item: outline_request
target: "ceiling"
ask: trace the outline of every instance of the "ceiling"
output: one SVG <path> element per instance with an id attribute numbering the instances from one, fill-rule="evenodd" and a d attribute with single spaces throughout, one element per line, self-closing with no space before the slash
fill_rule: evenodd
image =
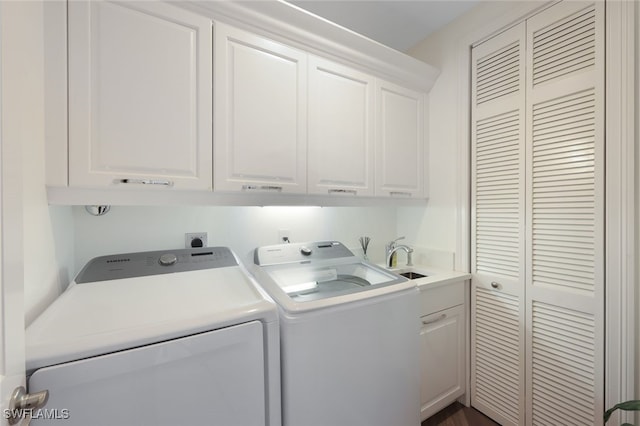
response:
<path id="1" fill-rule="evenodd" d="M 431 34 L 478 4 L 479 0 L 442 0 L 382 1 L 360 0 L 291 0 L 288 2 L 308 11 L 395 49 L 401 51 L 406 51 Z"/>

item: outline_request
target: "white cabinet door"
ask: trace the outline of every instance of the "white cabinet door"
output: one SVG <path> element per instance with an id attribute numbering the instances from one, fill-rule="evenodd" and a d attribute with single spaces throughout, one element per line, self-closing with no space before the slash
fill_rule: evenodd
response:
<path id="1" fill-rule="evenodd" d="M 527 118 L 526 237 L 526 273 L 525 277 L 527 348 L 526 384 L 528 424 L 601 424 L 604 407 L 605 307 L 605 196 L 604 83 L 605 79 L 604 24 L 604 2 L 570 2 L 557 3 L 527 21 L 527 85 L 526 98 Z"/>
<path id="2" fill-rule="evenodd" d="M 168 5 L 154 2 L 68 2 L 69 94 L 69 162 L 70 186 L 106 187 L 116 185 L 120 187 L 145 185 L 181 189 L 210 189 L 212 184 L 211 73 L 211 21 Z"/>
<path id="3" fill-rule="evenodd" d="M 374 195 L 373 178 L 374 156 L 373 137 L 375 129 L 373 127 L 374 78 L 366 74 L 321 58 L 309 57 L 309 134 L 308 157 L 308 192 L 316 194 L 344 195 L 363 195 L 370 196 Z"/>
<path id="4" fill-rule="evenodd" d="M 215 166 L 214 189 L 224 191 L 267 191 L 306 193 L 306 112 L 307 74 L 305 53 L 258 36 L 220 23 L 215 23 L 215 60 L 214 89 L 216 93 L 214 110 L 215 132 L 214 162 Z"/>
<path id="5" fill-rule="evenodd" d="M 421 317 L 422 325 L 420 334 L 421 366 L 421 420 L 424 420 L 448 405 L 465 392 L 465 348 L 464 337 L 465 333 L 464 322 L 465 315 L 463 304 L 425 316 Z"/>
<path id="6" fill-rule="evenodd" d="M 383 196 L 414 197 L 424 197 L 424 165 L 425 161 L 424 150 L 424 94 L 419 92 L 387 82 L 379 80 L 377 90 L 377 110 L 376 119 L 377 125 L 376 148 L 376 195 Z"/>
<path id="7" fill-rule="evenodd" d="M 522 425 L 525 408 L 525 385 L 524 268 L 525 248 L 524 244 L 525 176 L 525 82 L 525 23 L 513 27 L 474 48 L 472 54 L 473 91 L 472 96 L 472 254 L 471 391 L 471 402 L 474 407 L 503 425 Z"/>

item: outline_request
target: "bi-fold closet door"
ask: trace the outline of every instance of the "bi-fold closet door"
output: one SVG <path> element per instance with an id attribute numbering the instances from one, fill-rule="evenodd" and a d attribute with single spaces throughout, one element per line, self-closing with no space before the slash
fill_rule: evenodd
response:
<path id="1" fill-rule="evenodd" d="M 603 3 L 561 2 L 473 48 L 472 55 L 472 351 L 472 405 L 504 425 L 600 424 L 603 410 L 604 364 L 604 15 Z"/>

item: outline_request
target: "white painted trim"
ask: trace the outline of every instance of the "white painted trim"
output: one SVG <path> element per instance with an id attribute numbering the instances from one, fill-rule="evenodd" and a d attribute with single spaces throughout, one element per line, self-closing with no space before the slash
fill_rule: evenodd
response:
<path id="1" fill-rule="evenodd" d="M 44 69 L 45 132 L 46 180 L 48 185 L 64 186 L 68 185 L 68 108 L 67 49 L 67 1 L 43 1 L 44 21 Z"/>
<path id="2" fill-rule="evenodd" d="M 52 205 L 126 205 L 149 206 L 175 205 L 246 206 L 352 206 L 356 207 L 373 206 L 381 207 L 416 206 L 426 206 L 428 199 L 422 198 L 388 197 L 368 197 L 311 195 L 278 193 L 273 195 L 268 192 L 260 193 L 193 191 L 176 191 L 169 188 L 146 188 L 142 190 L 52 187 L 47 187 L 48 202 Z"/>
<path id="3" fill-rule="evenodd" d="M 24 69 L 37 65 L 37 52 L 33 47 L 36 42 L 28 36 L 30 25 L 37 24 L 42 5 L 36 2 L 0 2 L 0 173 L 0 411 L 7 407 L 10 396 L 15 387 L 25 385 L 24 262 L 23 237 L 23 176 L 22 141 L 25 136 L 23 126 L 31 119 L 29 107 L 34 95 L 25 90 L 39 74 L 24 73 Z"/>
<path id="4" fill-rule="evenodd" d="M 634 234 L 635 243 L 633 247 L 635 251 L 634 256 L 630 258 L 630 263 L 635 265 L 634 270 L 636 283 L 640 273 L 640 228 L 637 216 L 640 211 L 640 174 L 636 170 L 635 181 L 635 197 L 634 203 L 636 215 L 636 226 Z M 640 84 L 640 7 L 636 3 L 635 12 L 635 38 L 636 42 L 634 55 L 635 59 L 635 80 L 636 84 Z M 640 399 L 640 340 L 637 336 L 639 328 L 636 328 L 635 357 L 635 361 L 636 371 L 634 399 Z M 636 123 L 640 123 L 640 87 L 635 87 L 636 99 L 634 104 L 636 116 Z M 633 303 L 636 313 L 634 324 L 639 327 L 640 313 L 637 312 L 640 305 L 640 291 L 636 291 L 635 299 Z M 636 142 L 640 140 L 640 124 L 636 124 L 634 138 Z M 635 155 L 635 164 L 637 168 L 640 163 L 640 150 L 636 150 Z M 640 412 L 636 412 L 634 424 L 640 424 Z"/>
<path id="5" fill-rule="evenodd" d="M 607 1 L 606 6 L 606 192 L 606 238 L 605 242 L 606 260 L 606 325 L 605 408 L 609 408 L 619 402 L 635 398 L 635 352 L 636 346 L 635 311 L 637 274 L 636 269 L 636 251 L 635 148 L 635 48 L 635 2 Z M 616 412 L 609 422 L 615 424 L 634 421 L 632 413 Z"/>
<path id="6" fill-rule="evenodd" d="M 428 93 L 423 96 L 423 116 L 422 121 L 423 125 L 422 129 L 423 143 L 423 165 L 422 169 L 423 185 L 423 195 L 427 200 L 430 196 L 431 186 L 430 172 L 430 166 L 429 168 L 431 152 L 430 154 L 430 146 L 429 129 L 430 123 L 429 119 L 430 113 L 430 108 L 429 95 Z"/>
<path id="7" fill-rule="evenodd" d="M 344 64 L 400 85 L 407 85 L 413 89 L 429 92 L 439 73 L 436 68 L 414 58 L 390 48 L 293 5 L 280 0 L 250 2 L 232 1 L 172 2 L 176 5 L 207 16 L 215 21 L 220 21 L 265 36 L 274 40 Z"/>

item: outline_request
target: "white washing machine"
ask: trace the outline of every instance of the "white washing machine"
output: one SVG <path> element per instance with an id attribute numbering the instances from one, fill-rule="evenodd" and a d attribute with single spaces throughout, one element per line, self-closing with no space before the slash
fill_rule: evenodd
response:
<path id="1" fill-rule="evenodd" d="M 253 272 L 259 282 L 279 305 L 280 319 L 283 426 L 418 426 L 420 422 L 419 331 L 419 292 L 414 283 L 361 260 L 339 242 L 326 242 L 269 246 L 256 249 Z"/>
<path id="2" fill-rule="evenodd" d="M 275 304 L 253 281 L 228 247 L 207 248 L 136 253 L 99 257 L 88 263 L 69 287 L 26 331 L 27 374 L 29 393 L 49 389 L 49 400 L 43 410 L 34 412 L 32 425 L 174 425 L 276 426 L 281 425 L 278 316 Z"/>

